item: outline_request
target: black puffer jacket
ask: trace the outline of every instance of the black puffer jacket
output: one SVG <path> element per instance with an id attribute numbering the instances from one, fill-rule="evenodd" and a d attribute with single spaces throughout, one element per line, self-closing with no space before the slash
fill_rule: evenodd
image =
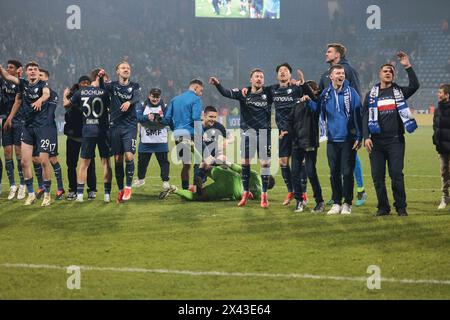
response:
<path id="1" fill-rule="evenodd" d="M 445 103 L 439 103 L 438 107 L 435 111 L 433 119 L 433 132 L 434 130 L 433 139 L 433 143 L 436 147 L 437 152 L 440 154 L 450 154 L 450 101 Z"/>
<path id="2" fill-rule="evenodd" d="M 293 147 L 298 148 L 306 149 L 311 148 L 319 148 L 319 111 L 314 111 L 309 107 L 307 103 L 301 102 L 293 107 L 288 121 L 289 129 L 289 135 L 292 137 Z M 309 103 L 316 103 L 311 101 Z"/>

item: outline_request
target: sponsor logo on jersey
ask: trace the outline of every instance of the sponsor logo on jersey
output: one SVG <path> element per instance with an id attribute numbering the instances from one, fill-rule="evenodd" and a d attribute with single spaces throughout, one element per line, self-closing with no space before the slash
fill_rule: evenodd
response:
<path id="1" fill-rule="evenodd" d="M 115 90 L 115 95 L 124 100 L 130 100 L 132 99 L 132 95 L 130 94 L 126 94 L 122 93 L 119 91 Z"/>
<path id="2" fill-rule="evenodd" d="M 274 102 L 294 102 L 294 98 L 289 96 L 275 96 L 274 98 Z"/>

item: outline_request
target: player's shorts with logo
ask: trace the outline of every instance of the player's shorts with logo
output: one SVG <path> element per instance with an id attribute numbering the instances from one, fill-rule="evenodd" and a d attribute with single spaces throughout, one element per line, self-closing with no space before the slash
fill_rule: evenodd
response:
<path id="1" fill-rule="evenodd" d="M 134 126 L 129 128 L 120 127 L 116 127 L 110 128 L 110 135 L 111 151 L 112 155 L 121 155 L 128 152 L 135 154 L 136 150 L 137 140 L 137 127 Z"/>
<path id="2" fill-rule="evenodd" d="M 240 154 L 242 159 L 253 159 L 256 153 L 260 160 L 270 160 L 271 156 L 271 129 L 264 129 L 262 130 L 248 130 L 244 132 L 241 136 L 240 150 Z"/>
<path id="3" fill-rule="evenodd" d="M 288 157 L 290 157 L 292 153 L 292 139 L 289 133 L 281 138 L 279 138 L 279 158 Z"/>
<path id="4" fill-rule="evenodd" d="M 83 137 L 81 147 L 80 157 L 84 159 L 95 159 L 95 150 L 98 145 L 99 154 L 101 158 L 109 158 L 111 155 L 111 151 L 110 136 L 108 132 L 103 132 L 97 137 Z"/>
<path id="5" fill-rule="evenodd" d="M 58 154 L 57 128 L 52 126 L 41 127 L 37 128 L 33 127 L 28 127 L 24 126 L 22 134 L 22 141 L 26 144 L 34 146 L 33 152 L 33 156 L 39 156 L 40 153 L 48 153 L 50 157 L 57 156 Z"/>
<path id="6" fill-rule="evenodd" d="M 176 147 L 177 159 L 182 161 L 185 163 L 190 163 L 192 157 L 191 156 L 192 149 L 194 145 L 194 138 L 192 135 L 189 139 L 183 136 L 178 136 L 180 137 L 175 137 L 175 143 Z M 184 151 L 186 150 L 190 150 L 189 151 L 186 155 L 186 160 Z"/>
<path id="7" fill-rule="evenodd" d="M 21 145 L 22 130 L 22 126 L 20 125 L 18 126 L 13 126 L 7 131 L 3 130 L 2 133 L 2 145 L 3 147 L 12 145 L 19 146 Z"/>

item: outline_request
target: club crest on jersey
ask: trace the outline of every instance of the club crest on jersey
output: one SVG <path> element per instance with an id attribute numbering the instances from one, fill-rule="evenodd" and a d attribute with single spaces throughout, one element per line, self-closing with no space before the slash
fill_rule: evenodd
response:
<path id="1" fill-rule="evenodd" d="M 267 99 L 267 95 L 264 94 L 261 96 L 263 100 L 266 100 Z"/>
<path id="2" fill-rule="evenodd" d="M 133 89 L 134 88 L 130 87 L 126 90 L 130 93 L 131 93 Z"/>
<path id="3" fill-rule="evenodd" d="M 292 89 L 288 89 L 287 92 L 287 94 L 291 94 L 292 93 Z"/>
<path id="4" fill-rule="evenodd" d="M 38 92 L 39 88 L 35 88 L 34 91 L 36 94 Z"/>

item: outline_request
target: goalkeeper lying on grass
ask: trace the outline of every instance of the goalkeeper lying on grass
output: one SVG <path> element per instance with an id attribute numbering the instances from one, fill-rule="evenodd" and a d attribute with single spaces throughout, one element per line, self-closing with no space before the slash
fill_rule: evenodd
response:
<path id="1" fill-rule="evenodd" d="M 175 186 L 171 186 L 170 190 L 164 191 L 160 194 L 160 199 L 163 199 L 169 196 L 169 194 L 175 194 L 186 200 L 193 201 L 207 201 L 230 200 L 240 200 L 243 192 L 241 173 L 242 169 L 239 165 L 233 164 L 225 164 L 218 166 L 214 166 L 207 171 L 207 176 L 214 182 L 205 186 L 199 191 L 194 192 L 187 190 L 183 190 L 179 189 Z M 252 170 L 250 174 L 250 187 L 251 199 L 260 197 L 261 187 L 262 182 L 260 176 L 256 171 Z M 268 189 L 272 189 L 275 183 L 274 177 L 270 175 Z"/>

